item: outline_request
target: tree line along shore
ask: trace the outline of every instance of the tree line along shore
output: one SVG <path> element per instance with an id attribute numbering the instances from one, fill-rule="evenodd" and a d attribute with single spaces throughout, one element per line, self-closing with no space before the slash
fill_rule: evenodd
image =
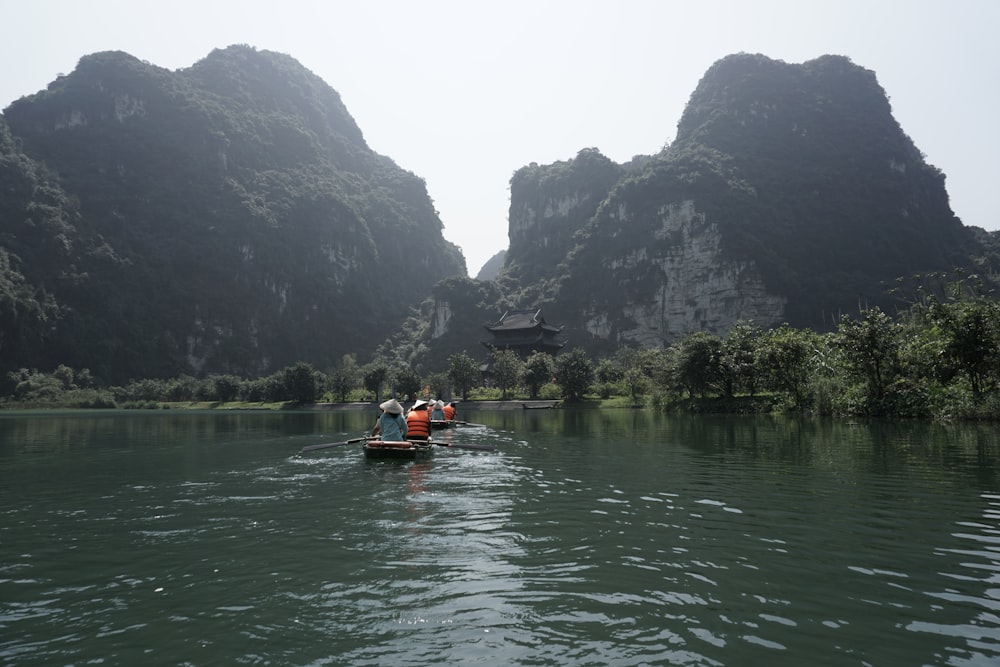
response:
<path id="1" fill-rule="evenodd" d="M 466 401 L 556 399 L 564 404 L 641 407 L 663 410 L 726 413 L 763 413 L 784 412 L 831 416 L 995 420 L 1000 418 L 1000 302 L 987 296 L 971 295 L 965 284 L 956 284 L 947 298 L 927 297 L 892 317 L 876 307 L 841 318 L 835 330 L 824 333 L 782 325 L 768 330 L 746 321 L 737 323 L 724 338 L 699 331 L 666 348 L 646 349 L 623 347 L 609 357 L 593 360 L 582 347 L 553 356 L 539 351 L 523 358 L 508 349 L 492 353 L 486 375 L 479 362 L 465 351 L 450 355 L 447 368 L 422 372 L 400 360 L 377 355 L 363 364 L 347 354 L 336 367 L 322 371 L 303 361 L 264 377 L 249 379 L 224 374 L 136 380 L 122 386 L 98 387 L 89 372 L 62 365 L 52 370 L 21 369 L 7 373 L 0 388 L 0 405 L 8 409 L 61 408 L 290 407 L 322 403 L 377 402 L 391 395 L 403 400 L 432 397 Z"/>

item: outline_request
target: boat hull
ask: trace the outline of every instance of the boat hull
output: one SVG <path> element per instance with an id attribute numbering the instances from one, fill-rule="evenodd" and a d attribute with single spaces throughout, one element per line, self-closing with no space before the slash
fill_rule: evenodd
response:
<path id="1" fill-rule="evenodd" d="M 428 454 L 432 450 L 432 445 L 425 443 L 419 443 L 407 441 L 392 442 L 386 441 L 368 441 L 364 446 L 365 457 L 371 459 L 390 459 L 411 460 Z"/>

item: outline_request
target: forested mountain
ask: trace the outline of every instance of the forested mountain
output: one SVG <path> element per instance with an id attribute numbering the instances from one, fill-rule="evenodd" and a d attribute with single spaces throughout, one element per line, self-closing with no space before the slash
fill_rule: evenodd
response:
<path id="1" fill-rule="evenodd" d="M 737 320 L 753 320 L 764 327 L 787 322 L 796 327 L 831 329 L 841 314 L 877 305 L 892 313 L 900 304 L 886 293 L 897 278 L 935 271 L 990 269 L 979 261 L 990 254 L 983 236 L 964 226 L 950 209 L 944 174 L 929 164 L 893 118 L 889 101 L 874 74 L 839 56 L 825 56 L 798 66 L 756 55 L 740 54 L 721 59 L 704 75 L 680 119 L 676 139 L 656 155 L 617 166 L 594 149 L 583 149 L 573 160 L 542 166 L 533 164 L 516 171 L 511 181 L 510 248 L 498 282 L 517 306 L 542 306 L 548 321 L 565 324 L 568 340 L 597 350 L 614 350 L 621 342 L 663 347 L 696 330 L 724 335 Z"/>
<path id="2" fill-rule="evenodd" d="M 439 279 L 466 273 L 459 248 L 447 241 L 423 180 L 370 149 L 336 91 L 289 56 L 237 46 L 215 51 L 187 70 L 169 71 L 116 51 L 82 57 L 75 71 L 5 109 L 0 127 L 0 270 L 3 282 L 0 354 L 3 370 L 19 366 L 49 368 L 58 363 L 87 369 L 107 381 L 213 372 L 258 375 L 299 360 L 328 366 L 346 353 L 365 354 L 400 325 L 409 306 L 419 304 Z"/>
<path id="3" fill-rule="evenodd" d="M 449 243 L 422 180 L 371 150 L 335 90 L 286 55 L 236 46 L 214 52 L 188 69 L 170 72 L 116 51 L 85 56 L 75 71 L 9 106 L 0 119 L 0 368 L 87 368 L 102 381 L 217 373 L 259 376 L 300 360 L 328 369 L 348 352 L 365 361 L 373 351 L 424 374 L 445 370 L 449 356 L 462 350 L 484 360 L 484 326 L 511 308 L 541 308 L 548 324 L 564 324 L 565 341 L 599 355 L 623 345 L 666 346 L 697 330 L 723 335 L 739 320 L 829 330 L 841 314 L 877 305 L 891 313 L 898 304 L 887 290 L 900 277 L 959 269 L 994 276 L 1000 260 L 1000 234 L 963 226 L 950 209 L 944 175 L 927 161 L 896 121 L 875 74 L 835 55 L 796 65 L 748 54 L 728 55 L 710 68 L 692 94 L 672 142 L 657 153 L 617 164 L 592 147 L 554 165 L 525 165 L 510 179 L 509 246 L 495 280 L 471 280 L 458 247 Z"/>

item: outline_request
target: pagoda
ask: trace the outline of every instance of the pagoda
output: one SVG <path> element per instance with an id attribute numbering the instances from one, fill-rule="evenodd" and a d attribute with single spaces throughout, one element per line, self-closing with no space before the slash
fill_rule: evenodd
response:
<path id="1" fill-rule="evenodd" d="M 482 341 L 483 345 L 494 352 L 500 350 L 513 350 L 524 360 L 534 352 L 544 352 L 554 356 L 566 343 L 558 338 L 562 328 L 547 324 L 539 310 L 509 310 L 495 323 L 483 326 L 492 334 L 492 339 Z"/>

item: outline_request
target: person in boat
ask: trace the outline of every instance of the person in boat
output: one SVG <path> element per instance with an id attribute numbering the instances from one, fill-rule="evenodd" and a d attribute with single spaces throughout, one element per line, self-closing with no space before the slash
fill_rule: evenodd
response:
<path id="1" fill-rule="evenodd" d="M 445 414 L 443 409 L 444 405 L 443 401 L 438 400 L 433 404 L 433 409 L 431 413 L 431 421 L 442 421 L 446 419 Z"/>
<path id="2" fill-rule="evenodd" d="M 430 414 L 427 401 L 421 400 L 417 400 L 407 414 L 405 419 L 408 429 L 406 439 L 411 440 L 429 440 L 430 436 Z"/>
<path id="3" fill-rule="evenodd" d="M 381 436 L 381 440 L 388 442 L 396 442 L 406 440 L 408 429 L 407 421 L 402 416 L 403 410 L 402 405 L 394 397 L 379 405 L 382 411 L 371 431 L 371 437 Z"/>
<path id="4" fill-rule="evenodd" d="M 444 418 L 449 421 L 455 420 L 456 408 L 456 402 L 450 402 L 445 404 L 443 408 Z"/>

